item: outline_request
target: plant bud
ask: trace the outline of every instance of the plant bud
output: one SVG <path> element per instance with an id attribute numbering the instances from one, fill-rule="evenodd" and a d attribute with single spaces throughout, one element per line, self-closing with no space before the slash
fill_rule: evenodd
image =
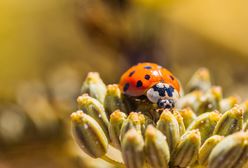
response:
<path id="1" fill-rule="evenodd" d="M 183 97 L 179 98 L 176 104 L 176 108 L 179 109 L 188 108 L 188 107 L 192 109 L 196 113 L 199 108 L 201 104 L 201 99 L 203 96 L 203 91 L 197 90 L 194 91 L 189 93 Z"/>
<path id="2" fill-rule="evenodd" d="M 149 124 L 150 125 L 155 125 L 153 121 L 154 120 L 152 120 L 147 116 L 141 113 L 138 113 L 140 121 L 141 127 L 142 136 L 144 137 L 145 136 L 145 132 Z"/>
<path id="3" fill-rule="evenodd" d="M 198 129 L 200 131 L 201 137 L 201 143 L 203 143 L 206 139 L 212 135 L 216 125 L 219 120 L 220 120 L 221 116 L 221 114 L 217 111 L 213 111 L 215 112 L 210 112 L 204 113 L 197 117 L 191 124 L 188 128 L 187 130 L 191 130 Z"/>
<path id="4" fill-rule="evenodd" d="M 122 95 L 120 90 L 117 84 L 112 84 L 114 85 L 109 85 L 107 86 L 107 90 L 106 95 L 104 101 L 104 105 L 106 112 L 108 116 L 108 118 L 111 114 L 113 112 L 118 109 L 121 111 L 126 112 L 127 112 L 125 105 L 123 101 Z"/>
<path id="5" fill-rule="evenodd" d="M 180 114 L 183 118 L 183 120 L 185 128 L 189 128 L 187 127 L 195 120 L 197 116 L 196 115 L 191 108 L 185 108 L 181 110 L 178 110 Z"/>
<path id="6" fill-rule="evenodd" d="M 71 114 L 72 125 L 73 133 L 75 140 L 79 146 L 83 151 L 89 155 L 94 158 L 97 158 L 102 156 L 106 154 L 108 146 L 108 140 L 99 124 L 90 116 L 86 114 L 82 111 L 78 111 Z"/>
<path id="7" fill-rule="evenodd" d="M 91 97 L 95 98 L 102 103 L 103 103 L 106 92 L 106 87 L 99 75 L 99 73 L 95 72 L 89 72 L 82 86 L 81 90 L 82 94 L 88 93 Z"/>
<path id="8" fill-rule="evenodd" d="M 212 111 L 218 109 L 216 110 L 220 109 L 219 104 L 219 103 L 222 98 L 222 88 L 217 86 L 215 86 L 211 87 L 200 99 L 200 103 L 201 102 L 197 110 L 196 111 L 198 115 L 203 113 L 207 111 Z"/>
<path id="9" fill-rule="evenodd" d="M 141 168 L 143 167 L 145 162 L 144 147 L 144 142 L 143 138 L 140 133 L 137 132 L 136 129 L 132 128 L 124 135 L 121 145 L 123 158 L 125 164 L 127 168 Z"/>
<path id="10" fill-rule="evenodd" d="M 176 147 L 172 155 L 172 159 L 171 162 L 172 166 L 185 167 L 187 167 L 191 165 L 196 162 L 200 146 L 201 142 L 200 132 L 197 130 L 193 130 L 185 133 L 182 137 L 179 143 Z"/>
<path id="11" fill-rule="evenodd" d="M 207 165 L 209 156 L 213 148 L 224 138 L 223 136 L 215 135 L 207 139 L 201 147 L 199 152 L 198 161 L 200 165 L 205 165 L 205 166 Z"/>
<path id="12" fill-rule="evenodd" d="M 180 136 L 184 134 L 185 132 L 185 128 L 183 120 L 183 118 L 180 114 L 179 112 L 175 111 L 174 110 L 173 114 L 175 117 L 177 121 L 179 126 L 179 130 Z"/>
<path id="13" fill-rule="evenodd" d="M 220 112 L 223 113 L 229 110 L 235 106 L 235 104 L 236 104 L 239 102 L 239 98 L 235 96 L 230 96 L 230 97 L 223 99 L 220 101 Z"/>
<path id="14" fill-rule="evenodd" d="M 120 136 L 120 140 L 122 140 L 124 136 L 129 130 L 133 128 L 141 135 L 142 135 L 142 131 L 141 127 L 142 127 L 141 123 L 142 125 L 141 120 L 142 118 L 139 113 L 135 112 L 131 112 L 128 116 L 126 120 L 123 123 L 121 129 Z"/>
<path id="15" fill-rule="evenodd" d="M 225 138 L 219 143 L 215 146 L 210 154 L 208 162 L 209 163 L 208 166 L 210 168 L 236 168 L 236 164 L 239 160 L 245 148 L 247 141 L 247 133 L 242 132 L 238 132 L 238 133 L 233 134 Z"/>
<path id="16" fill-rule="evenodd" d="M 194 73 L 189 82 L 187 87 L 189 91 L 198 90 L 207 91 L 211 86 L 210 75 L 208 69 L 204 68 L 201 68 L 199 69 Z"/>
<path id="17" fill-rule="evenodd" d="M 110 135 L 111 143 L 111 144 L 118 149 L 120 149 L 121 148 L 120 143 L 120 133 L 123 122 L 125 121 L 127 117 L 126 114 L 118 110 L 114 111 L 110 116 L 109 134 Z"/>
<path id="18" fill-rule="evenodd" d="M 77 99 L 78 105 L 80 110 L 85 111 L 83 112 L 89 115 L 97 121 L 98 123 L 102 128 L 105 133 L 105 135 L 109 138 L 108 130 L 109 122 L 102 104 L 97 100 L 91 97 L 86 94 L 83 95 L 78 97 Z"/>
<path id="19" fill-rule="evenodd" d="M 217 135 L 221 135 L 225 136 L 233 133 L 238 131 L 242 129 L 243 118 L 243 114 L 244 110 L 241 106 L 236 106 L 234 107 L 223 114 L 219 121 L 218 121 L 216 126 L 214 130 L 214 134 Z"/>
<path id="20" fill-rule="evenodd" d="M 240 105 L 244 108 L 243 118 L 243 122 L 245 123 L 248 123 L 248 100 L 245 101 L 245 102 Z"/>
<path id="21" fill-rule="evenodd" d="M 236 168 L 244 168 L 248 166 L 248 132 L 244 133 L 246 134 L 246 142 L 245 140 L 244 148 L 239 158 L 235 164 L 234 163 L 235 167 Z"/>
<path id="22" fill-rule="evenodd" d="M 148 161 L 149 164 L 154 168 L 167 168 L 170 159 L 170 155 L 169 148 L 167 143 L 166 138 L 162 133 L 153 126 L 151 125 L 149 125 L 145 133 L 145 151 Z"/>
<path id="23" fill-rule="evenodd" d="M 219 109 L 219 103 L 222 98 L 222 91 L 221 87 L 213 86 L 215 87 L 212 87 L 206 92 L 199 90 L 194 91 L 186 95 L 178 100 L 176 106 L 179 109 L 189 107 L 197 114 L 201 114 L 207 111 L 212 111 L 216 109 Z"/>
<path id="24" fill-rule="evenodd" d="M 166 139 L 170 149 L 170 152 L 172 152 L 176 146 L 180 139 L 180 134 L 179 125 L 176 119 L 172 113 L 168 110 L 164 110 L 161 115 L 160 118 L 157 123 L 157 129 L 161 131 L 166 137 Z"/>

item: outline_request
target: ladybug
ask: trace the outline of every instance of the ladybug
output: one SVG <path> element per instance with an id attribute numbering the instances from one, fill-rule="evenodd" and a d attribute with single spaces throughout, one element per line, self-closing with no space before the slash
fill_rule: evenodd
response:
<path id="1" fill-rule="evenodd" d="M 179 98 L 180 94 L 180 85 L 178 81 L 171 72 L 161 66 L 154 63 L 139 63 L 126 71 L 121 77 L 119 84 L 122 93 L 126 95 L 136 97 L 144 95 L 153 103 L 156 103 L 159 107 L 164 108 L 173 108 L 175 105 L 175 101 Z"/>

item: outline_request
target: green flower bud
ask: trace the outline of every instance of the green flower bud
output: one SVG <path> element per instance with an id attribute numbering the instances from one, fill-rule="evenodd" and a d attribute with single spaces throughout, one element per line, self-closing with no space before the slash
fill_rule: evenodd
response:
<path id="1" fill-rule="evenodd" d="M 111 144 L 118 149 L 120 149 L 121 148 L 120 143 L 120 133 L 123 122 L 125 121 L 127 117 L 125 113 L 124 113 L 119 110 L 117 110 L 113 112 L 110 116 L 109 134 L 109 136 L 110 134 Z"/>
<path id="2" fill-rule="evenodd" d="M 214 86 L 216 87 L 212 87 L 206 92 L 205 92 L 198 90 L 192 92 L 179 99 L 176 104 L 176 107 L 179 109 L 189 107 L 197 114 L 201 114 L 207 111 L 212 111 L 216 109 L 219 109 L 219 103 L 222 98 L 222 91 L 221 87 L 220 87 Z"/>
<path id="3" fill-rule="evenodd" d="M 218 135 L 222 135 L 225 136 L 233 133 L 238 131 L 242 129 L 243 118 L 243 114 L 244 110 L 241 106 L 236 106 L 234 107 L 223 114 L 219 121 L 218 121 L 216 126 L 214 130 L 214 134 Z"/>
<path id="4" fill-rule="evenodd" d="M 220 109 L 221 113 L 223 113 L 229 110 L 235 106 L 237 103 L 238 105 L 239 99 L 239 98 L 235 96 L 231 96 L 229 97 L 228 97 L 224 99 L 223 98 L 220 102 Z"/>
<path id="5" fill-rule="evenodd" d="M 194 120 L 195 120 L 197 116 L 196 115 L 191 108 L 184 108 L 186 109 L 178 110 L 180 114 L 183 118 L 183 121 L 186 129 Z"/>
<path id="6" fill-rule="evenodd" d="M 125 164 L 127 168 L 141 168 L 143 167 L 145 162 L 144 147 L 144 142 L 143 138 L 140 133 L 137 132 L 136 129 L 132 128 L 124 135 L 121 145 L 123 158 Z"/>
<path id="7" fill-rule="evenodd" d="M 106 87 L 99 75 L 99 73 L 95 72 L 89 72 L 82 86 L 81 90 L 82 94 L 88 93 L 86 94 L 88 94 L 92 97 L 97 99 L 98 100 L 102 103 L 103 103 L 106 92 Z"/>
<path id="8" fill-rule="evenodd" d="M 135 112 L 131 112 L 128 116 L 127 120 L 124 121 L 122 125 L 120 135 L 120 139 L 122 140 L 124 136 L 129 130 L 133 128 L 136 129 L 137 132 L 141 135 L 142 135 L 142 124 L 141 120 L 145 120 L 142 118 L 145 116 L 141 116 L 139 113 Z"/>
<path id="9" fill-rule="evenodd" d="M 200 165 L 205 165 L 205 166 L 207 165 L 209 156 L 213 148 L 224 138 L 223 136 L 215 135 L 207 139 L 201 147 L 199 152 L 198 161 Z"/>
<path id="10" fill-rule="evenodd" d="M 201 143 L 203 143 L 206 139 L 212 135 L 216 125 L 219 120 L 220 120 L 221 116 L 221 114 L 217 111 L 213 111 L 215 112 L 210 112 L 204 113 L 197 117 L 191 124 L 188 128 L 187 130 L 191 130 L 198 129 L 200 131 L 201 137 Z"/>
<path id="11" fill-rule="evenodd" d="M 196 162 L 200 146 L 201 142 L 200 132 L 197 130 L 193 130 L 185 133 L 182 137 L 179 143 L 173 152 L 171 162 L 172 166 L 185 167 L 187 167 L 191 165 Z"/>
<path id="12" fill-rule="evenodd" d="M 240 105 L 244 108 L 243 118 L 243 121 L 244 123 L 248 123 L 248 100 L 245 101 L 245 102 Z M 248 124 L 246 124 L 246 125 L 247 125 Z"/>
<path id="13" fill-rule="evenodd" d="M 139 112 L 131 112 L 128 116 L 127 120 L 124 121 L 122 126 L 120 135 L 120 139 L 122 139 L 124 135 L 129 129 L 134 128 L 135 128 L 137 132 L 144 136 L 146 129 L 148 125 L 155 125 L 152 119 L 151 118 Z"/>
<path id="14" fill-rule="evenodd" d="M 244 109 L 243 118 L 243 130 L 246 131 L 248 130 L 248 100 L 246 100 L 246 101 L 241 104 L 241 105 Z"/>
<path id="15" fill-rule="evenodd" d="M 246 132 L 246 141 L 244 142 L 245 144 L 244 143 L 244 148 L 239 158 L 235 164 L 234 163 L 235 167 L 236 168 L 244 168 L 248 166 L 248 132 Z"/>
<path id="16" fill-rule="evenodd" d="M 200 105 L 197 110 L 196 109 L 197 114 L 201 114 L 207 111 L 212 111 L 218 109 L 220 109 L 219 104 L 219 103 L 222 98 L 222 88 L 217 86 L 214 86 L 210 88 L 200 99 L 201 102 Z"/>
<path id="17" fill-rule="evenodd" d="M 77 99 L 78 105 L 80 110 L 85 111 L 83 112 L 89 115 L 97 121 L 98 123 L 102 128 L 105 133 L 105 135 L 109 138 L 108 130 L 109 124 L 109 122 L 102 104 L 97 100 L 91 97 L 86 94 L 83 95 L 78 97 Z"/>
<path id="18" fill-rule="evenodd" d="M 168 110 L 164 110 L 161 115 L 160 118 L 157 123 L 157 129 L 161 131 L 166 137 L 166 139 L 170 149 L 170 152 L 172 152 L 176 146 L 180 139 L 180 134 L 179 125 L 176 119 L 172 113 Z"/>
<path id="19" fill-rule="evenodd" d="M 118 109 L 124 112 L 127 112 L 125 105 L 123 102 L 123 100 L 121 92 L 117 84 L 112 84 L 114 85 L 109 85 L 107 86 L 107 90 L 106 95 L 104 101 L 104 106 L 106 111 L 108 115 L 108 118 L 111 114 L 111 113 Z"/>
<path id="20" fill-rule="evenodd" d="M 145 133 L 145 151 L 147 158 L 149 164 L 154 168 L 165 168 L 169 167 L 168 165 L 170 158 L 170 154 L 168 145 L 166 141 L 166 137 L 158 130 L 153 126 L 151 125 L 149 125 Z"/>
<path id="21" fill-rule="evenodd" d="M 236 164 L 239 160 L 240 156 L 241 157 L 246 145 L 247 141 L 247 133 L 242 132 L 238 132 L 238 133 L 233 134 L 224 138 L 221 142 L 216 145 L 210 154 L 209 159 L 209 163 L 208 167 L 211 168 L 236 168 Z"/>
<path id="22" fill-rule="evenodd" d="M 179 130 L 180 136 L 184 134 L 185 132 L 185 128 L 183 120 L 183 118 L 180 114 L 179 112 L 175 111 L 174 110 L 173 114 L 175 117 L 177 121 L 179 126 Z"/>
<path id="23" fill-rule="evenodd" d="M 140 121 L 141 126 L 141 130 L 143 137 L 145 136 L 145 132 L 149 124 L 150 125 L 155 125 L 152 119 L 151 119 L 147 116 L 140 113 L 138 113 Z"/>
<path id="24" fill-rule="evenodd" d="M 189 82 L 187 87 L 189 91 L 198 90 L 207 91 L 211 86 L 210 75 L 208 69 L 204 68 L 201 68 L 197 70 L 193 75 Z"/>
<path id="25" fill-rule="evenodd" d="M 72 125 L 73 135 L 77 143 L 82 150 L 89 155 L 94 158 L 97 158 L 102 156 L 106 154 L 108 146 L 108 140 L 99 124 L 90 116 L 86 114 L 82 111 L 78 111 L 71 114 Z"/>
<path id="26" fill-rule="evenodd" d="M 178 100 L 176 104 L 177 109 L 181 109 L 189 107 L 190 108 L 196 113 L 199 108 L 201 104 L 201 98 L 202 98 L 204 93 L 202 92 L 204 91 L 197 90 L 192 92 L 191 92 L 187 94 L 179 99 Z"/>

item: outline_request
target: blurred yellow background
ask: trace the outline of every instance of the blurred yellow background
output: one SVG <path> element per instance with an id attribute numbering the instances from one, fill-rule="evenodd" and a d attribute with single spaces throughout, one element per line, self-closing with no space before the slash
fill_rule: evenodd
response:
<path id="1" fill-rule="evenodd" d="M 0 129 L 0 140 L 2 148 L 0 156 L 0 167 L 81 167 L 85 163 L 78 158 L 82 153 L 73 148 L 68 129 L 68 116 L 75 108 L 75 98 L 80 92 L 80 87 L 88 71 L 98 71 L 106 83 L 117 83 L 122 72 L 133 64 L 146 61 L 158 63 L 170 69 L 185 85 L 191 74 L 199 67 L 206 67 L 210 69 L 214 83 L 222 86 L 226 95 L 240 95 L 243 99 L 248 98 L 247 90 L 248 86 L 248 19 L 247 2 L 243 0 L 233 1 L 229 0 L 209 1 L 189 0 L 182 1 L 126 0 L 109 0 L 105 1 L 95 0 L 38 0 L 34 1 L 28 0 L 19 1 L 11 0 L 1 0 L 0 5 Z M 62 147 L 64 152 L 58 152 Z"/>

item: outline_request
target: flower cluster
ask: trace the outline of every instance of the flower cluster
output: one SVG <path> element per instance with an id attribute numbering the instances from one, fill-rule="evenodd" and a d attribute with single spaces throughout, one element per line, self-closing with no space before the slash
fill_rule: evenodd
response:
<path id="1" fill-rule="evenodd" d="M 222 97 L 222 88 L 217 86 L 212 86 L 209 73 L 207 69 L 201 68 L 191 78 L 186 89 L 189 91 L 177 101 L 176 108 L 172 109 L 159 109 L 156 105 L 151 103 L 144 97 L 136 98 L 123 95 L 116 84 L 106 86 L 100 78 L 98 73 L 89 73 L 82 87 L 82 95 L 78 97 L 77 101 L 79 110 L 71 114 L 71 118 L 73 125 L 73 133 L 75 140 L 82 150 L 90 156 L 94 158 L 101 158 L 119 167 L 135 168 L 150 167 L 154 168 L 183 167 L 236 168 L 241 168 L 247 166 L 248 158 L 248 100 L 239 104 L 239 98 L 233 96 L 225 98 Z M 106 155 L 109 144 L 119 150 L 122 154 L 123 161 L 117 162 Z"/>

